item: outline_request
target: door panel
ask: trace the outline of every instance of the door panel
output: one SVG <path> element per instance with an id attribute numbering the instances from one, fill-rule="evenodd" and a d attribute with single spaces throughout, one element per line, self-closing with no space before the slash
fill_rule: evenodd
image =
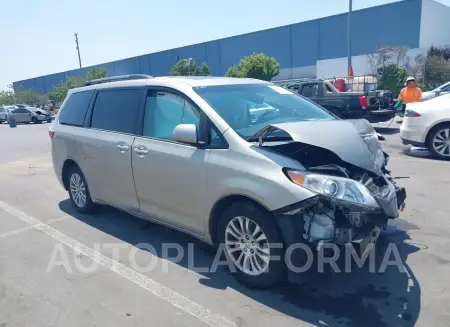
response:
<path id="1" fill-rule="evenodd" d="M 79 144 L 80 145 L 82 168 L 86 178 L 93 197 L 128 210 L 139 211 L 139 206 L 134 185 L 131 163 L 132 146 L 134 141 L 134 136 L 105 131 L 90 129 L 81 129 Z"/>
<path id="2" fill-rule="evenodd" d="M 82 160 L 86 165 L 88 184 L 91 180 L 94 197 L 124 209 L 138 211 L 139 207 L 133 177 L 131 162 L 132 148 L 137 128 L 137 119 L 143 103 L 145 89 L 132 87 L 101 90 L 94 95 L 95 100 L 87 119 L 90 123 L 90 129 L 83 129 L 86 133 L 86 138 L 82 143 Z"/>
<path id="3" fill-rule="evenodd" d="M 133 174 L 141 211 L 151 217 L 193 232 L 199 234 L 204 234 L 204 228 L 206 193 L 206 164 L 208 152 L 191 145 L 174 142 L 173 137 L 173 131 L 178 124 L 194 124 L 199 128 L 200 113 L 199 109 L 182 95 L 170 90 L 148 90 L 142 124 L 142 136 L 137 136 L 133 146 L 132 157 Z"/>
<path id="4" fill-rule="evenodd" d="M 209 152 L 190 146 L 137 136 L 133 146 L 132 157 L 132 163 L 136 189 L 139 200 L 141 212 L 161 221 L 189 230 L 198 234 L 204 234 L 205 201 L 206 197 L 206 163 Z"/>

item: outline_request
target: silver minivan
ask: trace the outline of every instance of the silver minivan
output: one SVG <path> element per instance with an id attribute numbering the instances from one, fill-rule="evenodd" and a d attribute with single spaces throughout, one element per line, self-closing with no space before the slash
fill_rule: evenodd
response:
<path id="1" fill-rule="evenodd" d="M 77 211 L 90 214 L 97 203 L 111 205 L 138 217 L 166 225 L 194 236 L 223 250 L 239 280 L 253 287 L 269 287 L 281 281 L 287 272 L 286 254 L 292 245 L 305 244 L 316 250 L 326 243 L 341 245 L 349 243 L 366 245 L 375 243 L 381 230 L 390 219 L 397 218 L 406 198 L 405 189 L 396 185 L 386 168 L 388 155 L 382 151 L 374 129 L 366 120 L 341 120 L 309 100 L 271 83 L 252 79 L 201 77 L 157 77 L 130 75 L 87 82 L 82 87 L 70 90 L 49 130 L 54 168 L 57 178 L 67 191 Z M 256 116 L 251 110 L 270 107 Z"/>

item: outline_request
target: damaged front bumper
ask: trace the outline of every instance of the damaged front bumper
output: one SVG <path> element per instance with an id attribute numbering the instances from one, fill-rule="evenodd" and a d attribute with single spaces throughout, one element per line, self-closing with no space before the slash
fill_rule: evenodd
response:
<path id="1" fill-rule="evenodd" d="M 398 213 L 405 207 L 406 192 L 405 188 L 389 183 L 389 191 L 384 197 L 380 195 L 376 197 L 380 208 L 370 208 L 331 199 L 320 194 L 308 199 L 274 211 L 272 212 L 276 217 L 285 242 L 286 247 L 296 243 L 308 243 L 318 248 L 325 243 L 333 243 L 338 245 L 353 244 L 364 250 L 368 244 L 376 242 L 382 228 L 386 227 L 388 220 L 398 217 Z"/>

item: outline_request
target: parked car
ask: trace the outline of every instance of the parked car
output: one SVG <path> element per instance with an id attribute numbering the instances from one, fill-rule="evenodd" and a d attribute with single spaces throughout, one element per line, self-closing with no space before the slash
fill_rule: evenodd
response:
<path id="1" fill-rule="evenodd" d="M 2 111 L 0 109 L 0 122 L 7 121 L 7 114 L 13 115 L 17 123 L 23 123 L 27 124 L 32 123 L 38 124 L 44 121 L 52 122 L 51 116 L 44 111 L 36 108 L 25 105 L 15 105 L 11 106 L 4 106 Z"/>
<path id="2" fill-rule="evenodd" d="M 32 120 L 33 116 L 31 111 L 27 109 L 18 107 L 19 106 L 14 106 L 13 108 L 9 108 L 8 111 L 9 111 L 9 115 L 12 115 L 15 119 L 16 123 L 23 123 L 28 124 L 33 121 Z"/>
<path id="3" fill-rule="evenodd" d="M 312 100 L 340 118 L 345 119 L 366 119 L 372 123 L 386 122 L 394 118 L 396 113 L 394 109 L 393 94 L 389 91 L 382 91 L 376 90 L 368 92 L 341 92 L 330 82 L 326 80 L 314 79 L 304 79 L 304 80 L 288 82 L 281 82 L 280 85 L 289 89 L 303 96 Z"/>
<path id="4" fill-rule="evenodd" d="M 43 104 L 42 109 L 43 109 L 50 113 L 52 115 L 56 115 L 60 107 L 61 103 L 58 102 L 53 100 L 48 100 Z"/>
<path id="5" fill-rule="evenodd" d="M 192 235 L 209 244 L 222 245 L 226 256 L 236 269 L 236 278 L 253 287 L 267 287 L 278 283 L 283 277 L 287 268 L 282 258 L 287 247 L 298 242 L 317 247 L 326 242 L 342 245 L 354 242 L 362 245 L 360 251 L 365 252 L 367 244 L 375 242 L 382 227 L 398 216 L 406 198 L 406 190 L 396 185 L 386 169 L 388 155 L 382 151 L 374 129 L 366 120 L 341 120 L 311 101 L 272 83 L 251 79 L 200 77 L 164 77 L 152 78 L 140 75 L 109 78 L 85 83 L 82 87 L 70 90 L 49 130 L 54 170 L 60 183 L 68 192 L 74 208 L 83 213 L 91 213 L 96 203 L 111 205 L 138 217 L 166 225 Z M 277 110 L 268 110 L 254 121 L 249 108 L 255 104 L 259 107 L 269 106 Z M 275 247 L 275 243 L 283 244 L 282 248 Z"/>
<path id="6" fill-rule="evenodd" d="M 1 106 L 0 109 L 0 124 L 7 121 L 7 117 L 8 113 L 9 110 L 17 108 L 18 107 L 12 106 Z"/>
<path id="7" fill-rule="evenodd" d="M 418 147 L 427 148 L 437 157 L 445 159 L 450 159 L 450 94 L 447 94 L 422 102 L 407 104 L 405 113 L 400 130 L 400 135 L 404 144 L 409 144 Z"/>
<path id="8" fill-rule="evenodd" d="M 52 115 L 51 115 L 43 109 L 41 109 L 33 107 L 29 107 L 28 110 L 32 112 L 32 122 L 36 124 L 44 122 L 51 122 L 53 119 Z"/>
<path id="9" fill-rule="evenodd" d="M 429 100 L 438 96 L 445 94 L 450 93 L 450 82 L 448 82 L 431 91 L 425 92 L 422 93 L 422 97 L 424 101 L 427 100 Z"/>

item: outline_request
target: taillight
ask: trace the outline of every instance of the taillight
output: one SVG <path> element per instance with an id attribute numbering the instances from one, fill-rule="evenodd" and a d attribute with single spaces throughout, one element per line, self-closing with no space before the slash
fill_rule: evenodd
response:
<path id="1" fill-rule="evenodd" d="M 368 106 L 368 100 L 366 96 L 360 96 L 359 98 L 360 104 L 363 109 L 366 109 Z"/>
<path id="2" fill-rule="evenodd" d="M 50 130 L 48 131 L 50 139 L 53 140 L 55 132 L 52 130 Z"/>
<path id="3" fill-rule="evenodd" d="M 404 116 L 407 117 L 421 117 L 421 115 L 413 110 L 406 110 Z"/>

